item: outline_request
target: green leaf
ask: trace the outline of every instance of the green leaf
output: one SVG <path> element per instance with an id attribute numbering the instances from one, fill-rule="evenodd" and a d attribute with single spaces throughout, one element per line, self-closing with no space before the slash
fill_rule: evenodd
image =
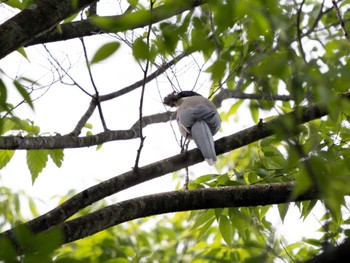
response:
<path id="1" fill-rule="evenodd" d="M 310 213 L 313 209 L 316 204 L 317 204 L 318 200 L 312 200 L 308 201 L 304 201 L 301 203 L 302 205 L 301 218 L 302 216 L 305 220 L 306 218 Z"/>
<path id="2" fill-rule="evenodd" d="M 135 6 L 138 4 L 138 0 L 127 0 L 130 5 Z"/>
<path id="3" fill-rule="evenodd" d="M 257 123 L 259 122 L 259 108 L 256 102 L 257 101 L 251 101 L 249 106 L 250 110 L 251 116 L 254 122 Z"/>
<path id="4" fill-rule="evenodd" d="M 178 29 L 176 25 L 169 23 L 165 22 L 167 23 L 161 23 L 160 26 L 160 30 L 162 31 L 161 38 L 162 36 L 162 40 L 160 44 L 159 42 L 159 46 L 166 52 L 170 54 L 172 54 L 175 50 L 177 46 L 179 39 Z"/>
<path id="5" fill-rule="evenodd" d="M 48 150 L 28 150 L 27 153 L 27 165 L 29 169 L 32 176 L 32 183 L 34 184 L 35 181 L 38 175 L 42 172 L 43 168 L 45 168 L 48 160 L 48 154 L 49 154 Z"/>
<path id="6" fill-rule="evenodd" d="M 3 81 L 2 80 L 1 78 L 0 80 L 0 107 L 5 109 L 7 109 L 7 89 Z"/>
<path id="7" fill-rule="evenodd" d="M 138 37 L 134 42 L 132 48 L 133 56 L 134 56 L 136 60 L 147 60 L 149 57 L 149 49 L 147 43 L 144 42 L 142 37 Z"/>
<path id="8" fill-rule="evenodd" d="M 219 220 L 220 216 L 223 214 L 224 210 L 223 208 L 218 208 L 214 209 L 216 219 Z"/>
<path id="9" fill-rule="evenodd" d="M 289 204 L 287 203 L 285 204 L 278 204 L 278 209 L 280 217 L 282 221 L 283 223 L 284 221 L 284 220 L 289 208 Z"/>
<path id="10" fill-rule="evenodd" d="M 1 4 L 5 4 L 11 7 L 20 9 L 21 10 L 23 9 L 23 5 L 21 1 L 17 0 L 7 0 L 5 1 L 1 1 Z"/>
<path id="11" fill-rule="evenodd" d="M 195 229 L 201 226 L 210 220 L 215 217 L 214 212 L 214 210 L 212 209 L 208 210 L 207 210 L 197 219 L 192 227 L 192 229 Z"/>
<path id="12" fill-rule="evenodd" d="M 232 227 L 231 223 L 227 216 L 223 215 L 221 215 L 219 222 L 219 229 L 222 236 L 224 240 L 229 247 L 230 245 L 231 247 L 233 234 Z"/>
<path id="13" fill-rule="evenodd" d="M 0 169 L 1 169 L 7 165 L 13 156 L 15 152 L 14 150 L 0 150 Z"/>
<path id="14" fill-rule="evenodd" d="M 91 64 L 93 64 L 101 61 L 109 57 L 117 51 L 120 46 L 120 43 L 118 42 L 111 42 L 103 45 L 97 50 L 93 57 L 91 61 Z"/>
<path id="15" fill-rule="evenodd" d="M 34 217 L 38 217 L 40 214 L 37 209 L 35 202 L 34 203 L 33 199 L 29 198 L 28 201 L 29 203 L 29 207 L 31 212 Z"/>
<path id="16" fill-rule="evenodd" d="M 21 95 L 31 108 L 34 110 L 34 108 L 32 100 L 30 97 L 29 93 L 27 91 L 19 82 L 15 80 L 14 82 L 13 82 L 15 86 Z"/>
<path id="17" fill-rule="evenodd" d="M 102 148 L 103 144 L 98 144 L 96 147 L 96 151 L 100 150 Z"/>
<path id="18" fill-rule="evenodd" d="M 130 261 L 128 259 L 120 257 L 115 258 L 111 259 L 110 259 L 104 262 L 107 263 L 129 263 Z"/>
<path id="19" fill-rule="evenodd" d="M 206 174 L 208 175 L 204 175 L 200 176 L 194 180 L 193 181 L 198 184 L 210 181 L 211 180 L 215 179 L 215 175 L 211 174 Z"/>
<path id="20" fill-rule="evenodd" d="M 318 239 L 308 238 L 309 239 L 304 239 L 303 241 L 308 244 L 315 246 L 320 246 L 322 245 L 322 241 Z"/>
<path id="21" fill-rule="evenodd" d="M 242 104 L 243 102 L 243 100 L 238 100 L 237 102 L 233 104 L 227 113 L 223 113 L 221 114 L 221 118 L 223 122 L 228 121 L 229 117 L 230 117 L 237 112 L 237 111 Z"/>
<path id="22" fill-rule="evenodd" d="M 146 10 L 142 9 L 136 12 L 120 15 L 122 16 L 106 17 L 101 17 L 97 16 L 91 18 L 91 21 L 96 24 L 101 28 L 109 32 L 119 32 L 132 29 L 149 24 L 149 23 L 151 19 L 151 14 L 150 10 Z"/>
<path id="23" fill-rule="evenodd" d="M 218 59 L 210 66 L 206 70 L 206 72 L 208 72 L 212 73 L 212 75 L 211 77 L 213 81 L 217 81 L 220 82 L 224 76 L 225 74 L 226 66 L 226 62 L 222 60 Z"/>
<path id="24" fill-rule="evenodd" d="M 5 260 L 0 262 L 18 262 L 16 259 L 17 255 L 16 251 L 10 240 L 6 238 L 1 238 L 0 241 L 0 248 L 1 246 L 0 253 L 0 260 Z"/>
<path id="25" fill-rule="evenodd" d="M 64 150 L 62 149 L 51 149 L 53 150 L 49 150 L 49 154 L 52 160 L 56 165 L 57 167 L 61 167 L 63 162 L 64 156 Z"/>
<path id="26" fill-rule="evenodd" d="M 30 62 L 26 53 L 25 49 L 22 47 L 18 48 L 17 50 L 23 57 L 27 59 L 28 62 Z"/>
<path id="27" fill-rule="evenodd" d="M 89 123 L 87 123 L 83 126 L 88 129 L 92 129 L 93 127 L 93 125 Z"/>
<path id="28" fill-rule="evenodd" d="M 215 218 L 213 218 L 208 221 L 201 227 L 197 237 L 197 241 L 201 240 L 206 233 L 207 233 L 209 229 L 212 225 L 215 220 Z"/>

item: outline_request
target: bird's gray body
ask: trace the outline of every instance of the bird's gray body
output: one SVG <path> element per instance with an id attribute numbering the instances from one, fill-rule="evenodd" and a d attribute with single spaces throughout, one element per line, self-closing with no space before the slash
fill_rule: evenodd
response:
<path id="1" fill-rule="evenodd" d="M 186 138 L 194 140 L 198 148 L 199 148 L 207 162 L 212 166 L 216 161 L 216 154 L 214 144 L 213 135 L 215 135 L 220 128 L 221 122 L 219 115 L 214 104 L 211 101 L 199 95 L 197 96 L 193 96 L 181 98 L 176 102 L 176 106 L 178 106 L 177 115 L 177 120 L 181 134 Z"/>

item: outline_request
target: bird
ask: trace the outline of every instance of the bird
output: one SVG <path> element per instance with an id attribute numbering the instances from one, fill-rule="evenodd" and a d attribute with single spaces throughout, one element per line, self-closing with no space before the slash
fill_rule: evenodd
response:
<path id="1" fill-rule="evenodd" d="M 218 131 L 221 125 L 221 120 L 215 105 L 208 99 L 193 91 L 184 91 L 178 92 L 174 91 L 163 99 L 163 104 L 172 107 L 177 107 L 176 119 L 178 124 L 181 135 L 186 139 L 190 140 L 193 139 L 196 145 L 209 165 L 214 165 L 217 159 L 215 149 L 213 137 Z"/>

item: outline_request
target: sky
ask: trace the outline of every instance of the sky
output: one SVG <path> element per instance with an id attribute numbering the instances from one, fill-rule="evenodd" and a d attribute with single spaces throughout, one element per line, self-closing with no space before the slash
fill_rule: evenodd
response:
<path id="1" fill-rule="evenodd" d="M 29 171 L 26 166 L 25 151 L 17 151 L 13 159 L 0 173 L 0 184 L 17 191 L 24 190 L 28 196 L 41 200 L 38 204 L 42 213 L 54 208 L 57 204 L 58 198 L 53 196 L 64 196 L 71 188 L 79 192 L 97 183 L 130 170 L 134 165 L 139 139 L 105 143 L 99 151 L 94 147 L 78 149 L 66 149 L 62 167 L 58 168 L 50 161 L 33 185 Z M 43 134 L 56 132 L 63 135 L 71 132 L 89 105 L 90 98 L 75 86 L 58 83 L 35 92 L 33 98 L 38 98 L 34 103 L 35 109 L 33 112 L 26 104 L 15 110 L 19 117 L 31 119 L 40 127 Z M 143 72 L 133 58 L 130 49 L 123 46 L 110 58 L 92 67 L 94 79 L 101 95 L 120 89 L 141 79 Z M 42 46 L 26 47 L 29 62 L 15 51 L 0 62 L 0 67 L 11 77 L 26 76 L 38 81 L 44 86 L 57 79 L 57 73 L 51 70 L 52 66 L 47 60 L 51 58 Z M 178 154 L 180 150 L 174 131 L 179 139 L 179 133 L 175 122 L 153 125 L 144 128 L 145 145 L 141 155 L 140 166 Z M 73 40 L 50 44 L 46 46 L 65 69 L 69 69 L 69 73 L 87 92 L 94 93 L 86 68 L 80 41 Z M 107 127 L 113 130 L 130 128 L 138 119 L 138 108 L 140 96 L 140 89 L 119 98 L 102 104 Z M 290 243 L 299 240 L 301 236 L 310 235 L 317 237 L 314 231 L 322 226 L 314 219 L 324 212 L 321 205 L 316 211 L 316 216 L 312 215 L 304 222 L 300 219 L 296 209 L 292 208 L 287 214 L 286 221 L 282 224 L 276 211 L 269 215 L 280 235 L 286 235 Z M 184 90 L 192 88 L 206 96 L 210 85 L 209 76 L 202 72 L 199 56 L 196 60 L 197 64 L 190 60 L 181 61 L 174 72 L 170 71 L 166 72 L 174 84 Z M 162 76 L 146 85 L 144 108 L 144 115 L 159 113 L 166 111 L 161 99 L 173 90 L 169 81 Z M 142 195 L 174 190 L 177 184 L 172 179 L 172 175 L 168 174 L 159 178 L 129 189 L 111 197 L 110 201 L 115 202 Z M 247 109 L 243 108 L 238 111 L 235 121 L 223 125 L 215 139 L 231 134 L 254 124 Z M 104 36 L 84 38 L 90 58 L 101 44 L 111 40 Z M 204 174 L 216 172 L 205 161 L 190 168 L 191 178 Z M 102 132 L 101 123 L 96 111 L 89 123 L 93 124 L 93 133 Z M 106 15 L 114 13 L 120 8 L 110 1 L 104 8 Z M 16 91 L 9 88 L 10 101 L 20 101 Z M 219 111 L 227 108 L 236 100 L 227 100 Z M 1 22 L 6 19 L 0 12 Z M 6 11 L 7 16 L 11 16 L 11 12 Z M 268 115 L 277 115 L 276 111 Z M 84 129 L 82 135 L 89 130 Z M 200 72 L 200 79 L 196 78 Z M 195 147 L 192 141 L 191 148 Z"/>

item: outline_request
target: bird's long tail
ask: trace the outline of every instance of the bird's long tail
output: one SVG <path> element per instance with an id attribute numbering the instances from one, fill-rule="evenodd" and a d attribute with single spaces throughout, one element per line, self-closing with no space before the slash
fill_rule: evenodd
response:
<path id="1" fill-rule="evenodd" d="M 208 163 L 210 165 L 214 165 L 217 159 L 215 150 L 213 137 L 208 125 L 203 121 L 196 121 L 194 125 L 192 126 L 191 131 L 192 138 L 193 138 L 197 146 L 200 150 L 205 159 Z"/>

